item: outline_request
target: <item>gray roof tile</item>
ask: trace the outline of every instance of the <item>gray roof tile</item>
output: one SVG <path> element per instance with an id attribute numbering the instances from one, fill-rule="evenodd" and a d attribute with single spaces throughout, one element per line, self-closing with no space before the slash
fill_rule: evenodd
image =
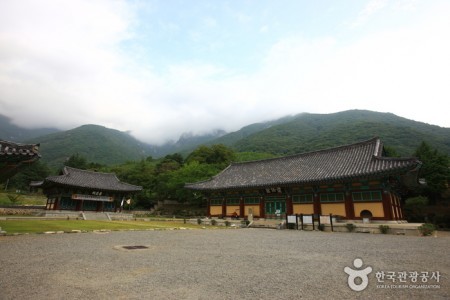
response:
<path id="1" fill-rule="evenodd" d="M 377 137 L 369 140 L 349 145 L 306 153 L 283 157 L 249 162 L 233 163 L 212 179 L 196 183 L 186 184 L 186 188 L 197 190 L 213 190 L 258 187 L 293 184 L 300 184 L 317 183 L 334 181 L 374 175 L 392 174 L 418 168 L 421 164 L 416 158 L 387 158 L 381 156 L 383 147 L 381 142 Z"/>
<path id="2" fill-rule="evenodd" d="M 5 162 L 34 161 L 40 158 L 38 149 L 40 144 L 22 144 L 10 142 L 8 141 L 0 140 L 0 162 Z"/>
<path id="3" fill-rule="evenodd" d="M 103 173 L 77 169 L 65 166 L 63 170 L 63 174 L 58 176 L 51 176 L 46 178 L 43 184 L 48 185 L 55 184 L 64 185 L 72 187 L 78 187 L 108 191 L 131 192 L 142 191 L 142 186 L 137 186 L 122 182 L 118 179 L 114 173 Z"/>

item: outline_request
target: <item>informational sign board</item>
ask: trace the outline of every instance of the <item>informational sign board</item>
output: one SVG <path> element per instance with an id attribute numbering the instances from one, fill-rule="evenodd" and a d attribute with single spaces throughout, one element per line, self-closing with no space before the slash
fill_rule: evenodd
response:
<path id="1" fill-rule="evenodd" d="M 320 223 L 323 224 L 331 224 L 330 217 L 329 215 L 324 215 L 326 216 L 320 216 Z"/>
<path id="2" fill-rule="evenodd" d="M 287 218 L 288 223 L 292 224 L 296 224 L 296 216 L 294 215 L 288 215 Z"/>
<path id="3" fill-rule="evenodd" d="M 302 223 L 307 224 L 313 224 L 313 217 L 310 215 L 305 215 L 304 214 Z"/>

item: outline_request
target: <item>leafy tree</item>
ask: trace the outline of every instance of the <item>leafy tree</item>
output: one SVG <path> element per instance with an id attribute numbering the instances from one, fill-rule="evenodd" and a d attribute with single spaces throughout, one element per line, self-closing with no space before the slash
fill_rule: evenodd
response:
<path id="1" fill-rule="evenodd" d="M 172 160 L 179 163 L 181 165 L 183 164 L 184 160 L 183 156 L 182 155 L 178 153 L 173 153 L 175 154 L 170 154 L 165 156 L 165 159 L 170 160 Z"/>
<path id="2" fill-rule="evenodd" d="M 84 170 L 88 168 L 88 164 L 87 159 L 78 153 L 76 153 L 68 158 L 68 160 L 63 164 L 66 166 Z"/>
<path id="3" fill-rule="evenodd" d="M 197 204 L 201 205 L 201 199 L 189 190 L 185 189 L 184 186 L 187 183 L 194 182 L 207 179 L 221 171 L 222 170 L 215 165 L 209 164 L 201 164 L 194 160 L 193 162 L 186 164 L 181 168 L 177 170 L 164 173 L 159 175 L 155 189 L 156 193 L 160 199 L 172 199 L 181 202 L 187 202 L 193 204 Z"/>
<path id="4" fill-rule="evenodd" d="M 235 154 L 233 150 L 221 144 L 217 144 L 210 147 L 204 146 L 199 147 L 195 150 L 186 158 L 186 162 L 190 163 L 191 162 L 196 161 L 202 164 L 217 164 L 223 166 L 223 167 L 235 160 Z"/>
<path id="5" fill-rule="evenodd" d="M 437 150 L 433 150 L 426 142 L 422 142 L 420 146 L 417 149 L 414 154 L 423 164 L 419 172 L 419 176 L 426 179 L 427 185 L 425 192 L 432 202 L 435 202 L 440 196 L 448 187 L 447 185 L 450 178 L 450 160 L 448 155 L 439 153 Z"/>
<path id="6" fill-rule="evenodd" d="M 400 157 L 400 156 L 395 148 L 393 147 L 388 146 L 384 146 L 384 155 L 388 157 Z"/>
<path id="7" fill-rule="evenodd" d="M 426 215 L 425 213 L 425 209 L 427 206 L 429 202 L 428 198 L 423 196 L 416 196 L 418 197 L 409 198 L 405 200 L 405 213 L 408 219 L 408 221 L 413 222 L 423 222 Z"/>
<path id="8" fill-rule="evenodd" d="M 143 186 L 143 191 L 137 194 L 136 197 L 137 202 L 134 205 L 145 208 L 149 208 L 153 205 L 154 199 L 152 196 L 152 192 L 154 189 L 156 181 L 155 168 L 154 163 L 149 163 L 147 159 L 136 162 L 131 162 L 105 170 L 107 172 L 114 172 L 121 181 L 136 185 Z"/>
<path id="9" fill-rule="evenodd" d="M 181 164 L 177 161 L 166 157 L 160 162 L 156 165 L 156 170 L 157 174 L 159 174 L 167 172 L 176 170 L 180 168 L 181 166 Z"/>
<path id="10" fill-rule="evenodd" d="M 14 176 L 10 180 L 8 186 L 10 190 L 12 188 L 22 190 L 29 190 L 29 185 L 31 181 L 41 181 L 50 175 L 50 170 L 48 166 L 44 163 L 40 161 L 37 161 L 32 164 L 24 167 Z"/>

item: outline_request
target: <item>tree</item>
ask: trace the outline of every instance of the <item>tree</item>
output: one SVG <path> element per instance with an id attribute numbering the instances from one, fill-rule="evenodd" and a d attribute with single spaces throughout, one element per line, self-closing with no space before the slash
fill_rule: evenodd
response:
<path id="1" fill-rule="evenodd" d="M 439 153 L 437 150 L 431 148 L 426 142 L 422 142 L 420 146 L 417 149 L 414 154 L 423 164 L 421 168 L 419 173 L 419 177 L 426 179 L 427 185 L 425 192 L 431 201 L 435 202 L 446 189 L 448 189 L 448 181 L 450 178 L 450 160 L 448 155 Z"/>
<path id="2" fill-rule="evenodd" d="M 159 199 L 172 199 L 181 202 L 187 202 L 191 204 L 201 204 L 201 198 L 197 197 L 192 191 L 184 188 L 185 184 L 207 179 L 215 175 L 222 170 L 215 165 L 209 164 L 201 164 L 196 161 L 186 164 L 181 168 L 174 171 L 164 173 L 159 175 L 157 181 L 157 185 L 155 188 Z"/>
<path id="3" fill-rule="evenodd" d="M 76 153 L 68 158 L 66 162 L 63 164 L 66 166 L 84 170 L 87 169 L 88 165 L 87 159 L 79 154 L 80 153 Z"/>
<path id="4" fill-rule="evenodd" d="M 186 158 L 186 162 L 190 163 L 191 162 L 196 161 L 202 164 L 215 164 L 220 165 L 224 167 L 230 163 L 235 159 L 235 154 L 233 150 L 229 148 L 222 144 L 217 144 L 210 147 L 204 146 L 199 147 L 195 150 Z"/>
<path id="5" fill-rule="evenodd" d="M 31 181 L 41 181 L 45 179 L 50 174 L 50 170 L 48 166 L 44 163 L 40 161 L 37 161 L 32 164 L 24 167 L 14 176 L 10 180 L 8 186 L 15 189 L 22 190 L 29 190 L 29 185 Z"/>

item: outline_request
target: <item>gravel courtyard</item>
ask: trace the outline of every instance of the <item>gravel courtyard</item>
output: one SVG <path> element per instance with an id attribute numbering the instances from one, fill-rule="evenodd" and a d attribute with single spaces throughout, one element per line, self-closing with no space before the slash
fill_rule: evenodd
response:
<path id="1" fill-rule="evenodd" d="M 307 232 L 287 230 L 255 229 L 229 229 L 225 230 L 190 230 L 142 231 L 9 236 L 0 237 L 0 299 L 299 299 L 346 299 L 360 298 L 383 299 L 450 299 L 450 237 L 419 237 L 354 233 Z M 345 266 L 354 269 L 353 261 L 360 257 L 365 264 L 360 268 L 372 267 L 367 288 L 359 292 L 350 289 L 347 282 L 348 276 L 344 271 Z M 399 277 L 402 271 L 411 272 L 429 272 L 426 283 L 419 277 L 414 284 L 412 277 L 403 278 L 404 283 L 384 277 L 384 283 L 378 281 L 376 273 L 394 274 Z M 127 250 L 122 246 L 146 246 L 146 249 Z M 430 277 L 438 272 L 440 276 L 439 280 Z M 358 278 L 356 284 L 362 283 Z"/>

